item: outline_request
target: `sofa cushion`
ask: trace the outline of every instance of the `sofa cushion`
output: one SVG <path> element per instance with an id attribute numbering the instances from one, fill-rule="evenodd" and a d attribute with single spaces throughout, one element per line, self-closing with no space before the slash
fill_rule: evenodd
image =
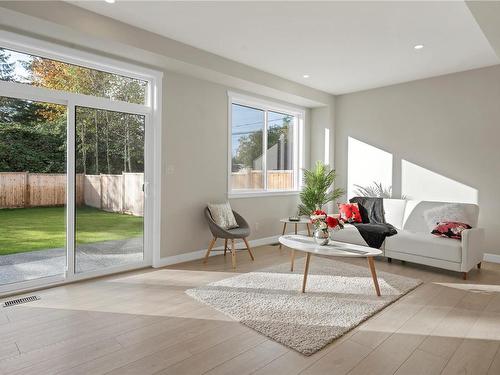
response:
<path id="1" fill-rule="evenodd" d="M 344 242 L 358 245 L 367 246 L 366 242 L 360 234 L 357 228 L 350 224 L 345 224 L 343 230 L 334 231 L 332 237 L 334 241 Z"/>
<path id="2" fill-rule="evenodd" d="M 339 202 L 338 207 L 340 218 L 342 220 L 345 222 L 350 222 L 348 223 L 355 222 L 360 223 L 363 221 L 362 220 L 359 208 L 357 203 L 350 203 L 340 204 Z"/>
<path id="3" fill-rule="evenodd" d="M 401 229 L 403 226 L 403 221 L 406 204 L 407 201 L 403 199 L 383 199 L 384 213 L 385 219 L 387 223 L 392 224 L 396 228 Z"/>
<path id="4" fill-rule="evenodd" d="M 462 251 L 461 242 L 453 239 L 437 237 L 429 233 L 418 233 L 405 230 L 399 230 L 397 235 L 385 238 L 385 249 L 387 250 L 410 254 L 437 259 L 460 263 L 462 259 Z"/>
<path id="5" fill-rule="evenodd" d="M 430 231 L 424 216 L 424 212 L 433 208 L 449 204 L 449 202 L 435 202 L 427 201 L 409 200 L 406 204 L 404 219 L 402 229 L 416 232 L 429 233 Z M 467 223 L 473 228 L 477 226 L 479 211 L 479 206 L 475 204 L 459 203 L 459 205 L 463 206 L 466 214 L 468 218 Z"/>

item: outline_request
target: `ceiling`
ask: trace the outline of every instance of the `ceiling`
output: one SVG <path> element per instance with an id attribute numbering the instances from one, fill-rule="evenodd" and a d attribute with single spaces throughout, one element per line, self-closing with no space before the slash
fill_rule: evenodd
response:
<path id="1" fill-rule="evenodd" d="M 285 78 L 333 94 L 340 94 L 492 65 L 499 64 L 500 60 L 488 42 L 465 3 L 461 1 L 431 2 L 212 2 L 118 1 L 114 4 L 108 4 L 103 1 L 77 1 L 72 3 L 92 11 Z M 418 51 L 413 48 L 417 44 L 423 44 L 424 48 Z"/>

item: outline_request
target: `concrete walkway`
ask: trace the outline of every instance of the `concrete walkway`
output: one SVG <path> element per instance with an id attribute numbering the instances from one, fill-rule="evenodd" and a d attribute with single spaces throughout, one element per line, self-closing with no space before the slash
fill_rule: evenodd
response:
<path id="1" fill-rule="evenodd" d="M 66 250 L 63 248 L 51 249 L 0 256 L 0 285 L 35 279 L 43 277 L 58 275 L 63 274 L 66 266 Z M 95 270 L 132 263 L 140 262 L 143 258 L 143 237 L 137 237 L 124 240 L 109 241 L 79 245 L 76 250 L 76 272 L 80 273 Z"/>

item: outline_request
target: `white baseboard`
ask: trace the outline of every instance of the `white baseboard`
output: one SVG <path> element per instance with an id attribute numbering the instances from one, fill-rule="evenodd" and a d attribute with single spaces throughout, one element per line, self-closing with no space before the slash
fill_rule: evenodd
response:
<path id="1" fill-rule="evenodd" d="M 181 263 L 194 260 L 201 259 L 205 256 L 207 249 L 203 249 L 187 253 L 161 258 L 153 264 L 153 268 L 159 268 L 164 267 L 170 265 Z M 267 245 L 277 243 L 280 235 L 251 240 L 249 241 L 249 245 L 252 247 Z M 240 241 L 235 244 L 236 249 L 244 249 L 245 247 L 244 243 Z M 219 251 L 211 252 L 210 256 L 220 255 L 222 253 Z M 218 246 L 213 248 L 216 250 L 222 250 L 224 246 Z M 298 234 L 306 234 L 306 231 L 302 231 Z"/>
<path id="2" fill-rule="evenodd" d="M 497 254 L 485 253 L 483 257 L 483 260 L 489 262 L 496 263 L 500 263 L 500 255 Z"/>

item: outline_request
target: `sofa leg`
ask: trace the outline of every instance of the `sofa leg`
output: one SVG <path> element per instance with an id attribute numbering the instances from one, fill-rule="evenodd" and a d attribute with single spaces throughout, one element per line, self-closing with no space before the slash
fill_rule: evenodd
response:
<path id="1" fill-rule="evenodd" d="M 481 269 L 481 263 L 480 261 L 477 265 L 477 268 L 480 269 Z"/>
<path id="2" fill-rule="evenodd" d="M 388 257 L 387 259 L 388 263 L 392 263 L 392 258 Z"/>
<path id="3" fill-rule="evenodd" d="M 467 280 L 467 272 L 462 272 L 463 280 Z"/>

